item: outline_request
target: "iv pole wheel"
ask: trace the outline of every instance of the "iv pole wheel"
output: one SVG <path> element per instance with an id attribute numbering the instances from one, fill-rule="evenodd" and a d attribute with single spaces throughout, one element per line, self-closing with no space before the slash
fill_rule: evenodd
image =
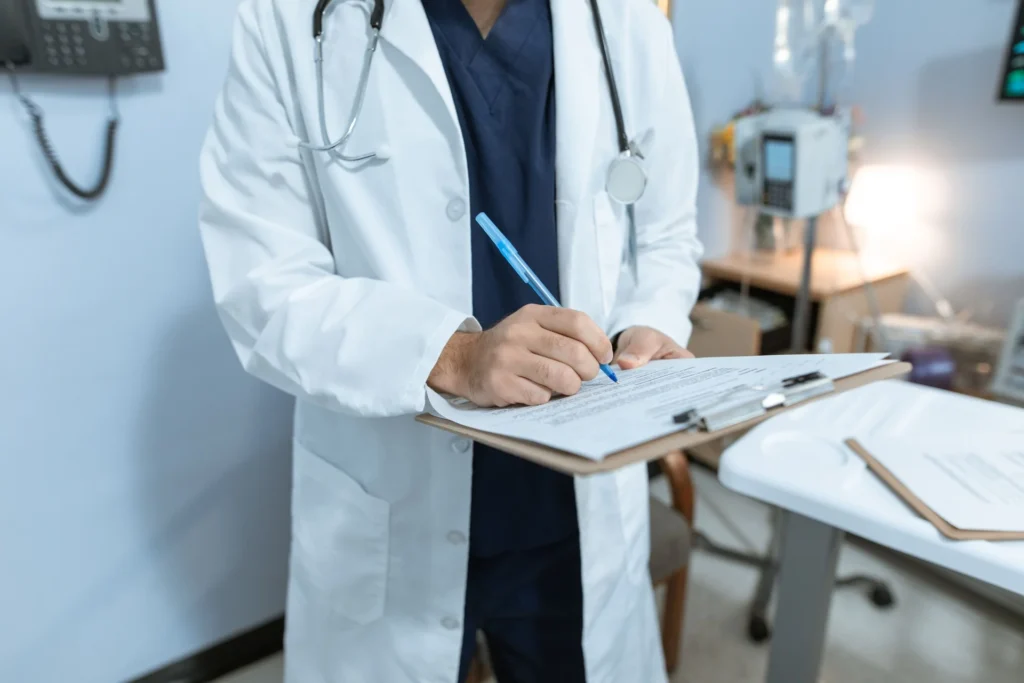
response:
<path id="1" fill-rule="evenodd" d="M 895 603 L 895 599 L 893 594 L 889 587 L 883 583 L 878 583 L 870 591 L 869 596 L 873 604 L 878 607 L 884 609 L 888 609 L 893 607 Z"/>
<path id="2" fill-rule="evenodd" d="M 762 643 L 769 639 L 771 635 L 771 631 L 764 616 L 756 615 L 750 617 L 748 624 L 748 637 L 755 643 Z"/>

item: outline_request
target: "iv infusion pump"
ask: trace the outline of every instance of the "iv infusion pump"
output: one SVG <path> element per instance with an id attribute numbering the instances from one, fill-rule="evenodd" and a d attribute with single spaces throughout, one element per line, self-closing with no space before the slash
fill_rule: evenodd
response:
<path id="1" fill-rule="evenodd" d="M 0 0 L 7 8 L 0 8 L 0 62 L 36 73 L 56 73 L 66 75 L 123 75 L 161 71 L 165 68 L 153 0 Z"/>
<path id="2" fill-rule="evenodd" d="M 736 172 L 736 202 L 741 205 L 757 207 L 762 213 L 789 218 L 809 218 L 829 211 L 839 203 L 847 180 L 847 166 L 849 123 L 839 116 L 824 116 L 812 111 L 793 109 L 778 109 L 742 118 L 735 124 Z"/>

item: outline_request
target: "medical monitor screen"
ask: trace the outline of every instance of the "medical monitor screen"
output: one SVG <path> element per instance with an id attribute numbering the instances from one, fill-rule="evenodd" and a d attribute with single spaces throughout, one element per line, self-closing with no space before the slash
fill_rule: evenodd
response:
<path id="1" fill-rule="evenodd" d="M 776 138 L 766 138 L 764 142 L 764 176 L 767 181 L 776 182 L 792 182 L 794 170 L 794 145 L 792 139 Z"/>
<path id="2" fill-rule="evenodd" d="M 1000 100 L 1009 101 L 1024 102 L 1024 0 L 1020 0 L 1007 52 L 1006 61 L 1000 88 Z"/>

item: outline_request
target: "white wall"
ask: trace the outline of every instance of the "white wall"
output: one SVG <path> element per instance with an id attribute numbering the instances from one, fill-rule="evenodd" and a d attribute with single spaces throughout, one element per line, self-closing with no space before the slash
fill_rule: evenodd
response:
<path id="1" fill-rule="evenodd" d="M 235 2 L 231 0 L 163 0 L 158 2 L 168 65 L 166 74 L 125 81 L 121 103 L 123 119 L 112 189 L 96 206 L 70 209 L 55 200 L 56 193 L 7 84 L 0 78 L 0 521 L 0 681 L 43 683 L 108 683 L 124 681 L 282 613 L 287 548 L 290 405 L 282 396 L 243 375 L 214 314 L 197 229 L 197 155 L 226 65 Z M 23 84 L 45 109 L 53 139 L 73 177 L 90 182 L 97 168 L 107 105 L 103 81 L 72 82 L 32 79 Z"/>
<path id="2" fill-rule="evenodd" d="M 928 207 L 909 235 L 870 235 L 875 243 L 895 246 L 915 271 L 932 279 L 957 304 L 971 307 L 983 321 L 1005 322 L 1012 303 L 1024 294 L 1024 106 L 996 103 L 996 93 L 1016 6 L 1016 0 L 876 0 L 875 18 L 857 34 L 858 61 L 849 83 L 849 101 L 860 105 L 866 114 L 867 162 L 887 167 L 908 168 L 927 178 L 914 202 Z M 773 0 L 675 0 L 675 24 L 678 47 L 692 93 L 698 127 L 705 152 L 709 131 L 749 103 L 755 93 L 755 72 L 769 84 L 775 5 Z M 702 235 L 713 255 L 727 251 L 731 198 L 705 172 L 700 197 Z M 919 296 L 910 307 L 922 308 Z"/>

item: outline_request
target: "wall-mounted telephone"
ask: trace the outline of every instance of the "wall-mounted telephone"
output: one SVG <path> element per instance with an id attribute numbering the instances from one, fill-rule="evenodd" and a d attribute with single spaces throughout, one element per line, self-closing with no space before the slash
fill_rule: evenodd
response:
<path id="1" fill-rule="evenodd" d="M 97 199 L 104 191 L 109 181 L 113 160 L 115 138 L 119 120 L 116 104 L 115 76 L 163 71 L 165 67 L 154 0 L 0 0 L 0 66 L 8 72 L 13 88 L 32 120 L 34 131 L 45 156 L 58 179 L 70 192 L 85 200 Z M 42 110 L 21 92 L 17 76 L 20 72 L 84 76 L 107 76 L 110 80 L 111 113 L 107 129 L 105 158 L 100 178 L 93 188 L 83 189 L 70 180 L 63 170 L 45 133 Z"/>
<path id="2" fill-rule="evenodd" d="M 164 70 L 164 62 L 153 0 L 0 0 L 0 63 L 6 62 L 33 72 L 90 75 L 123 75 Z"/>

